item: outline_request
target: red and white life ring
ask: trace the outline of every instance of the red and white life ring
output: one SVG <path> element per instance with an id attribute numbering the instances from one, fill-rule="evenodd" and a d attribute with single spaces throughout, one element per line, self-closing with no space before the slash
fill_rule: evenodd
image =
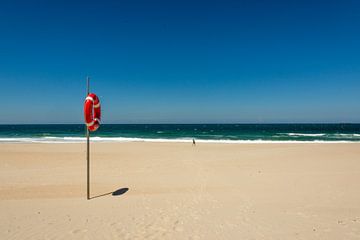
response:
<path id="1" fill-rule="evenodd" d="M 99 128 L 100 124 L 101 116 L 101 108 L 99 98 L 93 93 L 89 93 L 85 100 L 84 106 L 84 110 L 85 122 L 89 131 L 95 131 Z"/>

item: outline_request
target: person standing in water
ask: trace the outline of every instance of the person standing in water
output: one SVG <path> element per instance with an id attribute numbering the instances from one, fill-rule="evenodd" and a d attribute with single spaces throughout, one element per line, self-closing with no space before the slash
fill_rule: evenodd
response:
<path id="1" fill-rule="evenodd" d="M 194 137 L 192 142 L 194 143 L 191 145 L 196 146 L 196 143 Z"/>

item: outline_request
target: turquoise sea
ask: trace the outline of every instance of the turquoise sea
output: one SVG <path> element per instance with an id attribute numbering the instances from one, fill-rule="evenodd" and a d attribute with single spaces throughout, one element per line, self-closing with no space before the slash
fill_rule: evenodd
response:
<path id="1" fill-rule="evenodd" d="M 226 143 L 269 142 L 360 142 L 360 124 L 105 124 L 100 126 L 99 130 L 91 134 L 92 141 L 114 142 L 135 141 L 151 141 L 155 142 L 164 141 L 189 142 L 194 138 L 199 142 L 222 142 Z M 35 142 L 52 143 L 81 142 L 85 141 L 85 128 L 83 124 L 53 124 L 49 125 L 0 125 L 0 143 L 13 142 Z"/>

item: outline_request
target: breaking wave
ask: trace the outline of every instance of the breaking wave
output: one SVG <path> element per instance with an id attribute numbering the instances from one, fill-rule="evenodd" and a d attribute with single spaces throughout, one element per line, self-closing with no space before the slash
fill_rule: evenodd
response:
<path id="1" fill-rule="evenodd" d="M 317 140 L 265 140 L 261 139 L 251 140 L 237 140 L 221 139 L 217 140 L 211 139 L 196 139 L 196 143 L 228 143 L 233 144 L 240 143 L 340 143 L 355 142 L 353 141 L 339 140 L 335 141 Z M 85 143 L 87 138 L 83 137 L 44 137 L 24 138 L 14 137 L 12 138 L 0 138 L 0 143 L 63 143 Z M 151 142 L 188 143 L 192 143 L 192 139 L 190 138 L 165 139 L 159 138 L 137 138 L 115 137 L 91 137 L 91 142 Z"/>

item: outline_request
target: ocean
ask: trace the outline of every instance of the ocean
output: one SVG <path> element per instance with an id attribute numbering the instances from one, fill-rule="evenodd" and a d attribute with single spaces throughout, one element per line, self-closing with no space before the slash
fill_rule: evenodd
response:
<path id="1" fill-rule="evenodd" d="M 139 141 L 164 142 L 190 142 L 194 139 L 199 142 L 240 143 L 262 143 L 321 142 L 360 142 L 360 124 L 102 124 L 98 131 L 91 133 L 91 140 L 101 142 L 116 142 Z M 76 143 L 85 141 L 85 128 L 83 124 L 49 124 L 45 125 L 0 125 L 0 143 L 25 143 L 29 142 L 50 143 Z"/>

